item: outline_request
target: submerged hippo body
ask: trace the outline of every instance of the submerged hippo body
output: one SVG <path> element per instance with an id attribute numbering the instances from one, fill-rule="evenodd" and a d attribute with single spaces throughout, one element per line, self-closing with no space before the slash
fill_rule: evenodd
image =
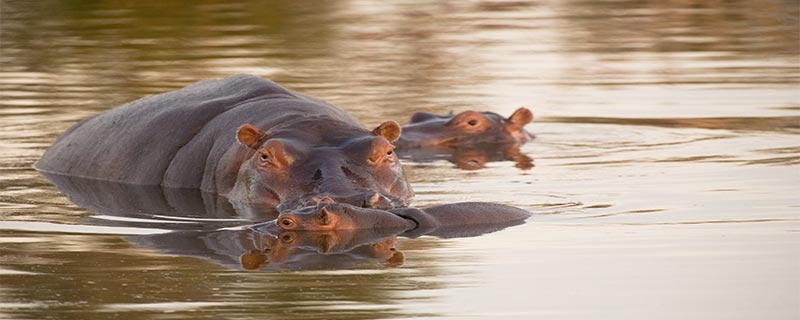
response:
<path id="1" fill-rule="evenodd" d="M 535 137 L 523 128 L 533 120 L 533 113 L 525 107 L 517 109 L 510 117 L 505 118 L 496 113 L 488 112 L 467 111 L 454 115 L 439 115 L 423 112 L 417 112 L 412 115 L 410 123 L 402 127 L 403 134 L 395 144 L 401 149 L 425 148 L 430 147 L 467 147 L 479 144 L 494 144 L 521 145 L 531 140 Z"/>
<path id="2" fill-rule="evenodd" d="M 486 226 L 507 226 L 520 223 L 531 216 L 527 211 L 517 208 L 499 204 L 476 202 L 465 202 L 434 206 L 422 209 L 414 208 L 396 208 L 383 210 L 355 207 L 347 204 L 331 203 L 324 203 L 280 214 L 276 220 L 265 224 L 265 228 L 288 230 L 309 231 L 343 230 L 360 229 L 386 229 L 399 230 L 418 235 L 426 234 L 435 235 L 437 231 L 451 235 L 461 230 L 478 230 L 487 231 Z"/>
<path id="3" fill-rule="evenodd" d="M 300 207 L 326 195 L 336 201 L 361 206 L 386 208 L 407 205 L 413 195 L 393 152 L 392 142 L 399 136 L 399 126 L 390 120 L 372 131 L 366 129 L 344 111 L 328 103 L 286 89 L 270 81 L 253 76 L 239 75 L 223 79 L 202 81 L 177 91 L 151 96 L 117 107 L 84 120 L 75 125 L 58 138 L 37 163 L 36 168 L 44 172 L 142 185 L 158 185 L 175 188 L 195 188 L 225 196 L 230 199 L 247 203 L 264 203 L 286 208 Z"/>

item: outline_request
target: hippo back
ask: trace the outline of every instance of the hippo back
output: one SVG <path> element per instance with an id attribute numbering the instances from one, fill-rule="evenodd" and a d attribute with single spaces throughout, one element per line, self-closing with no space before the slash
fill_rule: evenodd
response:
<path id="1" fill-rule="evenodd" d="M 235 139 L 236 129 L 245 122 L 260 123 L 267 129 L 277 121 L 291 115 L 303 117 L 321 116 L 342 122 L 346 125 L 365 130 L 358 122 L 343 111 L 325 102 L 286 89 L 272 82 L 255 76 L 239 75 L 223 79 L 202 81 L 177 91 L 146 97 L 115 108 L 79 122 L 59 137 L 36 164 L 36 168 L 45 172 L 143 185 L 164 185 L 174 187 L 198 188 L 213 170 L 219 157 L 229 148 L 238 146 Z M 205 189 L 214 189 L 211 184 Z"/>

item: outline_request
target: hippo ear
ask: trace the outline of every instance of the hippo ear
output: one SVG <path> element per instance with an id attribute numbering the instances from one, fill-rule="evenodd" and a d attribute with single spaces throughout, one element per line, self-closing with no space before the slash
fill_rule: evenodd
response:
<path id="1" fill-rule="evenodd" d="M 531 111 L 527 108 L 521 107 L 514 112 L 508 119 L 509 125 L 508 124 L 509 129 L 515 130 L 520 129 L 533 120 L 533 115 Z"/>
<path id="2" fill-rule="evenodd" d="M 237 138 L 238 142 L 253 149 L 257 149 L 261 144 L 268 134 L 255 126 L 248 124 L 246 124 L 241 126 L 238 130 L 237 134 Z"/>
<path id="3" fill-rule="evenodd" d="M 396 122 L 390 120 L 383 123 L 377 127 L 372 131 L 373 135 L 382 136 L 391 142 L 396 141 L 399 137 L 401 133 L 401 129 L 400 125 Z"/>

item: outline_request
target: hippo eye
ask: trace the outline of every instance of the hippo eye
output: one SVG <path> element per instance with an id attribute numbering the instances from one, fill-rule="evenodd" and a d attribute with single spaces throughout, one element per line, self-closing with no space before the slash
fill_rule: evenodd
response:
<path id="1" fill-rule="evenodd" d="M 280 219 L 279 223 L 281 228 L 286 229 L 293 229 L 295 226 L 295 222 L 290 218 L 282 218 L 284 219 Z"/>
<path id="2" fill-rule="evenodd" d="M 261 153 L 260 155 L 260 159 L 261 161 L 265 161 L 265 162 L 269 160 L 269 156 L 267 154 Z"/>
<path id="3" fill-rule="evenodd" d="M 393 150 L 389 150 L 386 154 L 390 156 L 393 154 Z"/>
<path id="4" fill-rule="evenodd" d="M 468 121 L 468 123 L 470 126 L 474 126 L 477 125 L 478 121 L 477 123 L 477 120 L 473 120 L 475 119 Z"/>

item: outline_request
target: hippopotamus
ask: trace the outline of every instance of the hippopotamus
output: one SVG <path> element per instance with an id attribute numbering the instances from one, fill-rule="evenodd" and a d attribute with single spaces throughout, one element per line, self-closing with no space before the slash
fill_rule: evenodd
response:
<path id="1" fill-rule="evenodd" d="M 169 188 L 193 188 L 220 195 L 240 203 L 273 205 L 282 210 L 313 205 L 323 198 L 362 207 L 377 208 L 406 207 L 414 196 L 394 151 L 393 142 L 397 141 L 401 128 L 397 122 L 387 121 L 370 131 L 344 111 L 326 102 L 286 89 L 271 81 L 248 75 L 238 75 L 222 79 L 201 81 L 179 90 L 147 97 L 122 105 L 77 123 L 59 137 L 34 166 L 42 172 L 140 185 L 156 185 Z"/>
<path id="2" fill-rule="evenodd" d="M 527 108 L 521 107 L 507 118 L 493 112 L 464 111 L 458 114 L 440 115 L 423 112 L 416 112 L 411 117 L 410 123 L 402 127 L 403 133 L 395 144 L 400 150 L 415 148 L 442 147 L 442 146 L 459 147 L 472 146 L 478 144 L 496 144 L 521 145 L 531 140 L 535 137 L 523 128 L 533 120 L 533 113 Z"/>
<path id="3" fill-rule="evenodd" d="M 316 205 L 282 213 L 273 221 L 263 226 L 268 229 L 280 228 L 281 230 L 304 231 L 346 230 L 359 229 L 383 229 L 402 230 L 406 232 L 413 231 L 417 233 L 429 234 L 439 228 L 446 228 L 451 227 L 468 229 L 471 225 L 506 225 L 521 222 L 531 216 L 527 211 L 514 207 L 498 204 L 478 202 L 468 202 L 440 205 L 421 209 L 409 207 L 384 210 L 356 207 L 351 205 L 338 203 L 323 202 Z"/>

